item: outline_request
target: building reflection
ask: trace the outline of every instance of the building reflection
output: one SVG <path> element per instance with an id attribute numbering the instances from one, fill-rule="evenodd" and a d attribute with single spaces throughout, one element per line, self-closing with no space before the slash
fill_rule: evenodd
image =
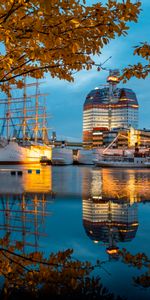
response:
<path id="1" fill-rule="evenodd" d="M 131 205 L 131 203 L 149 201 L 150 199 L 150 173 L 148 169 L 147 170 L 141 169 L 134 170 L 136 169 L 124 170 L 116 170 L 102 169 L 101 173 L 103 185 L 102 193 L 104 198 L 124 199 L 125 200 L 129 201 Z"/>
<path id="2" fill-rule="evenodd" d="M 18 171 L 14 170 L 2 169 L 0 171 L 0 225 L 1 237 L 4 237 L 5 235 L 10 236 L 10 243 L 15 244 L 17 240 L 22 243 L 23 252 L 30 250 L 37 251 L 40 245 L 40 238 L 45 237 L 45 217 L 51 213 L 48 210 L 48 205 L 52 198 L 52 173 L 50 167 L 34 167 L 30 165 L 30 168 L 26 169 L 22 169 Z"/>
<path id="3" fill-rule="evenodd" d="M 150 176 L 148 172 L 139 172 L 135 170 L 115 172 L 108 169 L 92 169 L 90 175 L 88 185 L 85 181 L 83 176 L 83 226 L 88 237 L 95 243 L 101 243 L 105 245 L 110 258 L 117 258 L 117 254 L 119 248 L 118 244 L 126 242 L 130 242 L 135 238 L 138 227 L 138 202 L 142 201 L 146 201 L 150 199 Z M 86 186 L 86 194 L 84 189 Z M 87 178 L 86 173 L 85 178 Z"/>

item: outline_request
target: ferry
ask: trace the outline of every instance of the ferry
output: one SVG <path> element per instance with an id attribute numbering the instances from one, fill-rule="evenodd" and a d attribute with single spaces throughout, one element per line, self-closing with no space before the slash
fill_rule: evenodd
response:
<path id="1" fill-rule="evenodd" d="M 105 155 L 96 160 L 94 160 L 94 164 L 99 167 L 110 168 L 146 168 L 150 168 L 150 156 L 145 156 L 144 154 L 142 155 L 141 153 L 137 154 L 135 152 L 133 156 L 119 156 L 109 155 Z"/>

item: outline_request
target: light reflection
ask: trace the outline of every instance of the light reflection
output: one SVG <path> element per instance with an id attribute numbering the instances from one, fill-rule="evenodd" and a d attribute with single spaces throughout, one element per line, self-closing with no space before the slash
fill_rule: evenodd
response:
<path id="1" fill-rule="evenodd" d="M 50 214 L 47 207 L 52 197 L 52 174 L 51 167 L 45 167 L 37 166 L 37 167 L 30 165 L 29 169 L 23 168 L 21 169 L 22 173 L 19 176 L 17 172 L 12 175 L 11 170 L 7 169 L 1 169 L 0 172 L 0 224 L 1 236 L 10 235 L 10 240 L 13 245 L 17 241 L 22 242 L 23 248 L 23 252 L 28 251 L 31 246 L 33 251 L 37 251 L 39 247 L 39 239 L 45 236 L 45 230 L 44 226 L 45 220 L 45 216 Z"/>
<path id="2" fill-rule="evenodd" d="M 117 254 L 119 249 L 118 243 L 130 242 L 135 238 L 138 227 L 138 202 L 150 200 L 150 175 L 148 171 L 136 170 L 93 169 L 90 174 L 88 184 L 87 183 L 87 174 L 84 174 L 83 179 L 83 198 L 82 202 L 83 214 L 83 226 L 88 237 L 95 243 L 104 244 L 107 252 L 110 258 L 117 258 Z"/>
<path id="3" fill-rule="evenodd" d="M 103 179 L 103 197 L 107 198 L 124 199 L 130 202 L 131 203 L 145 201 L 150 200 L 150 175 L 149 170 L 136 170 L 132 169 L 128 170 L 116 170 L 102 169 L 101 171 L 101 175 Z"/>

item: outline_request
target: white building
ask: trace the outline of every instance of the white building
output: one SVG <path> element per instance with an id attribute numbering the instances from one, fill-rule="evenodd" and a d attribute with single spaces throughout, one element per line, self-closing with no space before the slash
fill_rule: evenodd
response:
<path id="1" fill-rule="evenodd" d="M 92 144 L 94 135 L 98 135 L 98 138 L 101 138 L 100 133 L 105 131 L 122 130 L 129 128 L 130 125 L 134 128 L 138 128 L 138 111 L 139 105 L 135 93 L 131 89 L 125 88 L 117 88 L 118 79 L 116 75 L 113 76 L 113 71 L 110 71 L 110 75 L 107 79 L 108 87 L 100 88 L 96 88 L 90 92 L 87 96 L 84 104 L 83 113 L 83 142 L 86 144 Z"/>

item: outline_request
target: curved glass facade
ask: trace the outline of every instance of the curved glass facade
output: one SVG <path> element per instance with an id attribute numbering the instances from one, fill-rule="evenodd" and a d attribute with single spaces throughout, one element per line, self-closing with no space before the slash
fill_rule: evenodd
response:
<path id="1" fill-rule="evenodd" d="M 93 90 L 88 94 L 84 103 L 83 114 L 83 142 L 91 144 L 93 140 L 93 136 L 100 132 L 126 129 L 130 126 L 134 128 L 138 128 L 138 109 L 139 107 L 136 95 L 131 89 L 125 88 L 115 88 L 110 85 L 110 86 L 102 88 L 97 88 Z"/>

